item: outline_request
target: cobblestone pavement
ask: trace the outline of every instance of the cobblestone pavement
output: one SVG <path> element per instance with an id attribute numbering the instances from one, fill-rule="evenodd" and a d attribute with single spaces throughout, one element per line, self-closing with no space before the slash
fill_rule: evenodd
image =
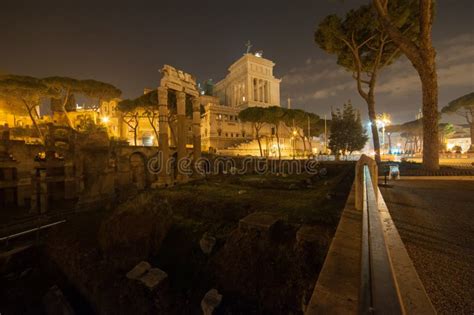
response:
<path id="1" fill-rule="evenodd" d="M 390 182 L 391 187 L 380 187 L 382 193 L 396 226 L 419 275 L 432 302 L 439 314 L 474 314 L 474 181 L 438 180 L 414 180 L 406 181 L 400 180 Z"/>

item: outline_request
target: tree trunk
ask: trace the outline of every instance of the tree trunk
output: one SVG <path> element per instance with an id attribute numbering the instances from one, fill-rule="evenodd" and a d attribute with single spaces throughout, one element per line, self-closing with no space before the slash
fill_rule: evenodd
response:
<path id="1" fill-rule="evenodd" d="M 309 156 L 313 154 L 311 140 L 309 136 L 308 139 L 309 152 L 308 156 Z"/>
<path id="2" fill-rule="evenodd" d="M 155 119 L 155 115 L 152 116 L 150 115 L 147 116 L 149 122 L 151 126 L 154 131 L 155 136 L 157 141 L 158 141 L 159 137 L 159 134 L 157 129 L 155 125 L 154 126 Z"/>
<path id="3" fill-rule="evenodd" d="M 306 156 L 306 147 L 305 136 L 303 135 L 304 136 L 300 136 L 302 140 L 303 144 L 303 156 Z"/>
<path id="4" fill-rule="evenodd" d="M 474 121 L 472 121 L 470 125 L 470 131 L 471 141 L 471 145 L 468 151 L 470 153 L 474 153 Z"/>
<path id="5" fill-rule="evenodd" d="M 66 119 L 66 121 L 68 125 L 71 129 L 74 129 L 74 127 L 70 118 L 67 112 L 66 107 L 67 103 L 69 100 L 70 92 L 67 92 L 67 93 L 62 103 L 62 107 L 61 109 Z"/>
<path id="6" fill-rule="evenodd" d="M 433 9 L 434 1 L 430 0 L 419 0 L 419 5 L 420 13 L 419 17 L 420 27 L 419 29 L 420 33 L 417 39 L 419 43 L 413 41 L 402 33 L 393 22 L 390 17 L 387 8 L 381 0 L 373 0 L 373 3 L 383 24 L 391 39 L 398 45 L 401 50 L 411 62 L 419 75 L 422 86 L 423 100 L 423 165 L 425 169 L 431 170 L 435 170 L 439 169 L 438 115 L 438 95 L 437 74 L 435 60 L 436 52 L 432 44 L 432 37 Z"/>
<path id="7" fill-rule="evenodd" d="M 431 170 L 435 170 L 439 169 L 439 145 L 438 108 L 438 94 L 437 75 L 434 60 L 431 63 L 428 59 L 426 62 L 427 64 L 424 70 L 420 72 L 420 77 L 422 82 L 423 102 L 423 106 L 422 110 L 423 114 L 423 138 L 422 142 L 423 146 L 423 162 L 424 168 Z"/>
<path id="8" fill-rule="evenodd" d="M 369 92 L 368 98 L 367 100 L 369 119 L 371 123 L 371 128 L 373 140 L 373 144 L 375 153 L 375 160 L 378 164 L 379 163 L 381 162 L 380 149 L 379 135 L 378 132 L 377 124 L 376 120 L 375 103 L 373 92 Z"/>
<path id="9" fill-rule="evenodd" d="M 31 120 L 34 126 L 37 131 L 40 138 L 43 143 L 44 143 L 45 139 L 44 136 L 37 123 L 36 120 L 31 112 L 33 109 L 34 111 L 36 106 L 30 107 L 27 103 L 27 102 L 23 100 L 23 102 L 27 110 Z"/>
<path id="10" fill-rule="evenodd" d="M 278 125 L 275 125 L 275 132 L 277 141 L 278 155 L 280 161 L 281 159 L 281 152 L 279 140 L 279 129 Z"/>
<path id="11" fill-rule="evenodd" d="M 263 153 L 261 143 L 259 132 L 259 131 L 256 127 L 256 135 L 257 141 L 259 146 L 260 156 L 263 157 Z"/>

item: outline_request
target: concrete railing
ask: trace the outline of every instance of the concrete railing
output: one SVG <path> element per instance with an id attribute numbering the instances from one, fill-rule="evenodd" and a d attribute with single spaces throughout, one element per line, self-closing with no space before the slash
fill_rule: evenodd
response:
<path id="1" fill-rule="evenodd" d="M 356 175 L 355 180 L 337 229 L 316 284 L 309 304 L 305 314 L 436 314 L 403 243 L 393 222 L 378 187 L 378 175 L 376 162 L 366 156 L 362 156 L 356 166 Z"/>

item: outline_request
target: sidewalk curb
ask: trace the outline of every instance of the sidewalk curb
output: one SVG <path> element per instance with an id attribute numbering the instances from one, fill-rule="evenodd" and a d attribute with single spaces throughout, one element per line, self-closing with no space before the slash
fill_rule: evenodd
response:
<path id="1" fill-rule="evenodd" d="M 468 181 L 474 181 L 474 176 L 400 176 L 400 179 L 394 181 L 413 180 L 447 180 Z M 384 176 L 379 176 L 379 181 L 384 180 Z M 393 182 L 394 180 L 387 179 L 387 183 Z"/>

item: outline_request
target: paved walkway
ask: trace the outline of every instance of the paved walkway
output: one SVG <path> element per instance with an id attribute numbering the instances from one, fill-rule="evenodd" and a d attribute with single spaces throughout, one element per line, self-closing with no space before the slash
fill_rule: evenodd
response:
<path id="1" fill-rule="evenodd" d="M 390 182 L 391 188 L 380 188 L 392 217 L 410 256 L 432 302 L 439 314 L 474 314 L 474 181 L 438 180 L 401 180 Z"/>

